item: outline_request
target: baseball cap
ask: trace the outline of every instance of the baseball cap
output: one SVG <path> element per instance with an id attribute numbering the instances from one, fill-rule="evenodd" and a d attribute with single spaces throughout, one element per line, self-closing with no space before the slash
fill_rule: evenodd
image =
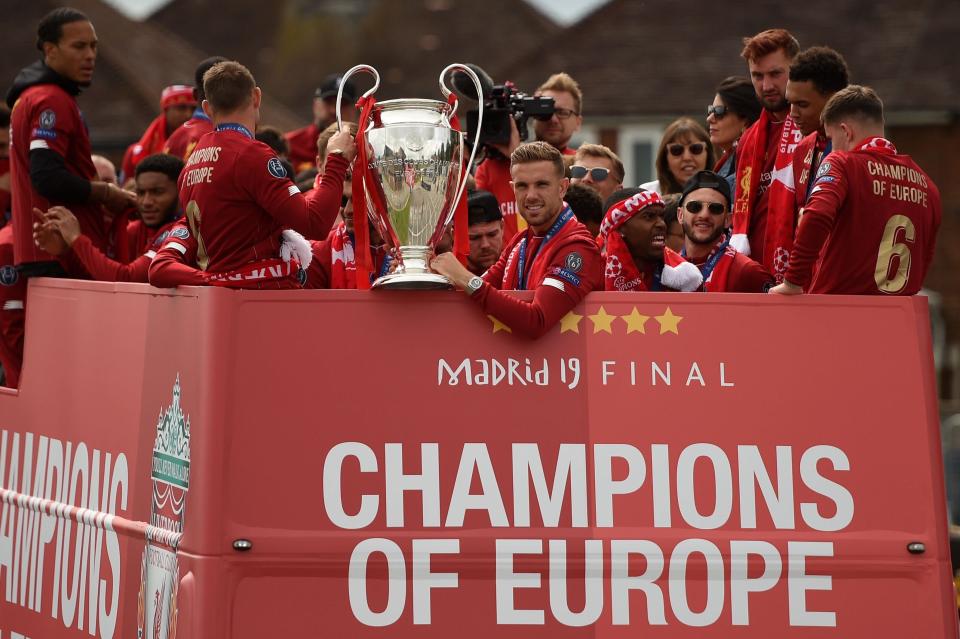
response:
<path id="1" fill-rule="evenodd" d="M 474 190 L 469 193 L 467 202 L 468 208 L 468 225 L 493 222 L 503 219 L 497 199 L 491 192 L 484 190 Z"/>
<path id="2" fill-rule="evenodd" d="M 336 98 L 342 79 L 341 74 L 331 74 L 326 77 L 320 85 L 315 94 L 319 98 L 323 99 L 330 98 Z M 348 80 L 343 85 L 343 100 L 350 103 L 356 102 L 357 98 L 356 88 L 353 83 Z"/>
<path id="3" fill-rule="evenodd" d="M 703 170 L 698 172 L 688 180 L 683 189 L 679 204 L 681 207 L 688 194 L 698 189 L 705 188 L 715 190 L 725 197 L 728 208 L 732 203 L 732 198 L 729 184 L 725 178 L 712 171 L 707 170 Z"/>

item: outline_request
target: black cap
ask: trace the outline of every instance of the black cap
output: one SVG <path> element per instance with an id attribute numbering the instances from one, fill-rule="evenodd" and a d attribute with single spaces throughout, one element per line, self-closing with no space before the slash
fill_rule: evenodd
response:
<path id="1" fill-rule="evenodd" d="M 322 99 L 329 98 L 336 98 L 342 81 L 342 75 L 338 74 L 331 74 L 325 78 L 319 87 L 316 91 L 315 96 Z M 357 96 L 356 89 L 353 83 L 348 80 L 343 87 L 343 98 L 345 102 L 353 103 L 357 101 Z"/>
<path id="2" fill-rule="evenodd" d="M 696 190 L 703 188 L 712 189 L 723 195 L 726 200 L 728 209 L 730 207 L 732 198 L 729 184 L 725 178 L 712 171 L 707 170 L 703 170 L 698 172 L 688 180 L 683 189 L 679 204 L 682 205 L 688 194 Z"/>
<path id="3" fill-rule="evenodd" d="M 496 198 L 491 192 L 484 190 L 471 190 L 468 195 L 467 203 L 468 209 L 468 225 L 495 222 L 503 219 L 499 204 Z"/>

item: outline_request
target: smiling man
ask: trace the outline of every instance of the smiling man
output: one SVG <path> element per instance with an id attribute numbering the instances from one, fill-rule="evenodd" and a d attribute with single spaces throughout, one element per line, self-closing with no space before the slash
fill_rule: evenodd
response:
<path id="1" fill-rule="evenodd" d="M 52 207 L 42 215 L 44 222 L 34 230 L 34 239 L 42 249 L 80 266 L 94 279 L 102 281 L 121 281 L 148 282 L 148 268 L 157 252 L 171 233 L 180 216 L 177 185 L 184 164 L 179 158 L 165 154 L 156 154 L 145 157 L 137 166 L 135 175 L 137 204 L 140 219 L 116 229 L 115 245 L 127 241 L 130 249 L 125 255 L 133 257 L 132 261 L 117 261 L 98 249 L 81 231 L 76 218 L 68 208 Z"/>
<path id="2" fill-rule="evenodd" d="M 685 186 L 679 204 L 677 216 L 683 228 L 684 240 L 683 256 L 699 268 L 704 280 L 703 290 L 707 292 L 766 292 L 773 284 L 773 278 L 764 267 L 736 250 L 730 245 L 729 236 L 726 232 L 730 222 L 730 204 L 731 197 L 729 185 L 725 178 L 711 171 L 699 171 Z"/>
<path id="3" fill-rule="evenodd" d="M 516 235 L 493 266 L 488 269 L 482 278 L 474 275 L 450 253 L 438 254 L 430 264 L 434 271 L 449 278 L 457 287 L 465 291 L 487 314 L 517 333 L 535 338 L 544 334 L 580 302 L 587 293 L 602 286 L 602 266 L 596 242 L 562 199 L 570 182 L 564 175 L 564 165 L 559 151 L 549 144 L 539 141 L 521 145 L 511 154 L 512 183 L 519 211 L 528 226 Z M 523 300 L 504 293 L 511 290 L 534 290 L 532 302 Z"/>

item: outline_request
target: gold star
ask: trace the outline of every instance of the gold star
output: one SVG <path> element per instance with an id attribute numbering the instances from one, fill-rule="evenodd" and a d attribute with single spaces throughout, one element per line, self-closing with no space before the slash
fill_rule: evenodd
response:
<path id="1" fill-rule="evenodd" d="M 494 334 L 502 330 L 508 333 L 512 333 L 511 328 L 504 324 L 498 319 L 491 315 L 486 315 L 491 321 L 493 325 L 493 332 Z"/>
<path id="2" fill-rule="evenodd" d="M 587 316 L 593 322 L 594 328 L 593 333 L 606 332 L 612 334 L 611 323 L 617 316 L 608 314 L 605 310 L 603 306 L 601 306 L 596 314 Z"/>
<path id="3" fill-rule="evenodd" d="M 670 332 L 678 335 L 678 324 L 684 318 L 674 314 L 668 306 L 663 315 L 655 316 L 655 318 L 660 325 L 660 335 Z"/>
<path id="4" fill-rule="evenodd" d="M 627 335 L 635 331 L 645 335 L 645 324 L 649 319 L 650 317 L 639 313 L 635 306 L 629 315 L 621 316 L 621 318 L 627 325 Z"/>
<path id="5" fill-rule="evenodd" d="M 583 316 L 570 311 L 561 319 L 561 333 L 572 332 L 579 334 L 579 324 L 583 318 Z"/>

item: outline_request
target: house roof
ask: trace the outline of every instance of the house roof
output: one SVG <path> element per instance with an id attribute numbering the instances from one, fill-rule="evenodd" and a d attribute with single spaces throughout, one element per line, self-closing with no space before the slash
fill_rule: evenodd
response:
<path id="1" fill-rule="evenodd" d="M 409 97 L 442 99 L 437 82 L 440 71 L 452 62 L 476 62 L 497 79 L 516 57 L 537 51 L 561 31 L 560 27 L 522 0 L 308 0 L 283 0 L 273 3 L 245 0 L 219 4 L 206 0 L 174 0 L 151 18 L 150 22 L 174 29 L 186 40 L 234 58 L 249 66 L 263 89 L 299 112 L 304 122 L 309 121 L 312 96 L 317 85 L 329 73 L 342 72 L 359 63 L 370 64 L 379 70 L 382 82 L 376 99 Z M 370 80 L 362 77 L 356 79 L 359 89 L 370 87 Z"/>
<path id="2" fill-rule="evenodd" d="M 854 82 L 873 86 L 885 101 L 888 111 L 960 112 L 960 68 L 951 63 L 950 44 L 960 41 L 960 4 L 954 0 L 890 0 L 880 3 L 869 0 L 809 0 L 791 3 L 751 0 L 694 11 L 680 10 L 672 0 L 613 0 L 565 30 L 556 39 L 563 44 L 517 58 L 507 71 L 522 87 L 535 88 L 551 72 L 565 70 L 579 82 L 584 93 L 584 115 L 621 116 L 699 115 L 712 99 L 715 86 L 728 75 L 747 75 L 746 63 L 740 58 L 741 38 L 775 26 L 790 29 L 802 46 L 829 45 L 845 56 Z"/>

